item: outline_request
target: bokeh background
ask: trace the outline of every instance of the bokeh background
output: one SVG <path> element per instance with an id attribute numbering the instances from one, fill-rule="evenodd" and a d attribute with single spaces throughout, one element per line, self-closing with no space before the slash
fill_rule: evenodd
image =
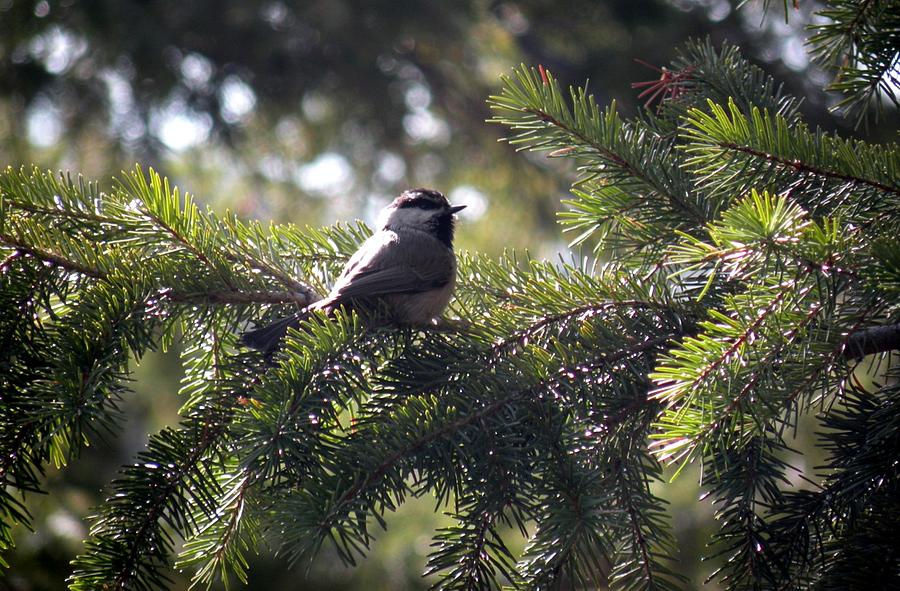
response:
<path id="1" fill-rule="evenodd" d="M 660 66 L 674 59 L 678 46 L 691 37 L 733 42 L 795 93 L 806 97 L 805 114 L 811 124 L 853 135 L 858 132 L 826 110 L 837 99 L 822 91 L 828 76 L 810 63 L 804 49 L 805 29 L 818 5 L 803 0 L 786 23 L 779 5 L 764 19 L 761 0 L 739 8 L 727 0 L 457 0 L 309 0 L 178 0 L 0 0 L 0 165 L 33 165 L 81 174 L 106 186 L 136 162 L 153 167 L 215 211 L 231 210 L 243 217 L 315 225 L 359 218 L 367 221 L 401 189 L 418 186 L 438 188 L 456 203 L 468 204 L 460 224 L 458 247 L 495 255 L 506 249 L 528 250 L 533 256 L 554 257 L 567 247 L 554 219 L 575 172 L 557 160 L 519 153 L 500 141 L 505 130 L 484 122 L 491 116 L 484 99 L 499 89 L 499 77 L 519 63 L 543 65 L 565 84 L 585 84 L 603 106 L 614 99 L 624 113 L 633 115 L 642 105 L 630 83 L 657 78 L 660 73 L 635 60 Z M 0 574 L 0 590 L 32 591 L 64 589 L 70 560 L 80 551 L 92 507 L 102 503 L 105 486 L 146 442 L 147 434 L 178 420 L 180 367 L 177 349 L 149 355 L 135 363 L 133 391 L 121 407 L 127 417 L 118 436 L 88 449 L 63 471 L 48 465 L 45 494 L 27 497 L 35 531 L 17 528 L 17 548 L 7 556 L 12 568 Z M 309 569 L 287 567 L 264 548 L 251 570 L 250 589 L 402 590 L 425 589 L 433 582 L 422 576 L 432 532 L 442 521 L 427 498 L 406 505 L 391 518 L 369 558 L 355 569 L 344 567 L 327 548 Z M 699 589 L 715 564 L 699 562 L 714 507 L 699 501 L 694 479 L 689 473 L 661 492 L 670 501 L 685 572 Z M 187 589 L 191 573 L 173 573 L 172 589 Z M 867 138 L 890 137 L 894 129 L 867 130 Z"/>

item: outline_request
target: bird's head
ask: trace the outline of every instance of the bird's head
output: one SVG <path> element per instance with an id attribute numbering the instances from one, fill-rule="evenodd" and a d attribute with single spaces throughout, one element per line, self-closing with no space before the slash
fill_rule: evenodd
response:
<path id="1" fill-rule="evenodd" d="M 452 245 L 454 221 L 454 214 L 467 206 L 463 205 L 452 206 L 443 194 L 437 191 L 420 188 L 406 191 L 399 196 L 382 211 L 379 221 L 379 227 L 396 231 L 409 228 L 432 233 L 448 246 Z"/>

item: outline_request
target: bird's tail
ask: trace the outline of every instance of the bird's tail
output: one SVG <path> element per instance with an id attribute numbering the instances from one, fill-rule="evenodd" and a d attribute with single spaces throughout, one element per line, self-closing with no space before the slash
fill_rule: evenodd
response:
<path id="1" fill-rule="evenodd" d="M 263 352 L 267 354 L 271 353 L 278 349 L 289 328 L 297 328 L 303 315 L 298 313 L 290 316 L 279 319 L 268 325 L 244 332 L 241 336 L 240 341 L 243 345 Z"/>

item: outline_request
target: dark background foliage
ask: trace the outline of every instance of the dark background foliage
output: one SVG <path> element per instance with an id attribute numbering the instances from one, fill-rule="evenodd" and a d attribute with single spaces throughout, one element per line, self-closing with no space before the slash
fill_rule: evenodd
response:
<path id="1" fill-rule="evenodd" d="M 0 131 L 7 139 L 0 147 L 3 160 L 65 166 L 93 176 L 114 175 L 134 161 L 152 165 L 204 196 L 249 214 L 302 221 L 350 216 L 321 204 L 322 197 L 338 197 L 358 214 L 372 195 L 387 196 L 410 184 L 477 184 L 489 191 L 493 203 L 550 239 L 556 192 L 562 188 L 495 143 L 502 130 L 482 124 L 489 114 L 483 99 L 496 87 L 497 77 L 519 62 L 545 64 L 565 83 L 588 81 L 601 105 L 615 99 L 628 114 L 639 101 L 629 84 L 659 76 L 634 59 L 657 65 L 669 62 L 675 47 L 689 37 L 710 34 L 716 43 L 727 39 L 770 64 L 776 74 L 797 68 L 812 76 L 797 33 L 812 8 L 796 11 L 791 26 L 760 26 L 758 10 L 735 11 L 728 2 L 531 1 L 517 2 L 166 2 L 25 2 L 9 0 L 0 6 Z M 345 157 L 338 179 L 297 182 L 299 164 L 315 162 L 323 154 Z M 821 107 L 825 98 L 805 76 L 780 77 L 811 98 L 805 104 L 820 123 L 834 127 Z M 500 245 L 535 246 L 505 232 L 488 248 L 495 251 Z M 189 140 L 173 140 L 180 123 Z"/>

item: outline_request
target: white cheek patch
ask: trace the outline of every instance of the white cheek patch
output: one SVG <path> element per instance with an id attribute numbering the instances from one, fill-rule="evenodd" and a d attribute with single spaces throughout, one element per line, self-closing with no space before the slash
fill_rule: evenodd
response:
<path id="1" fill-rule="evenodd" d="M 376 229 L 386 228 L 390 222 L 391 215 L 395 213 L 397 209 L 390 207 L 386 207 L 380 212 L 376 221 Z"/>
<path id="2" fill-rule="evenodd" d="M 424 227 L 428 221 L 436 215 L 437 210 L 427 210 L 415 207 L 408 207 L 406 208 L 391 209 L 387 211 L 387 217 L 386 222 L 382 227 L 388 226 L 392 227 L 405 226 Z"/>

